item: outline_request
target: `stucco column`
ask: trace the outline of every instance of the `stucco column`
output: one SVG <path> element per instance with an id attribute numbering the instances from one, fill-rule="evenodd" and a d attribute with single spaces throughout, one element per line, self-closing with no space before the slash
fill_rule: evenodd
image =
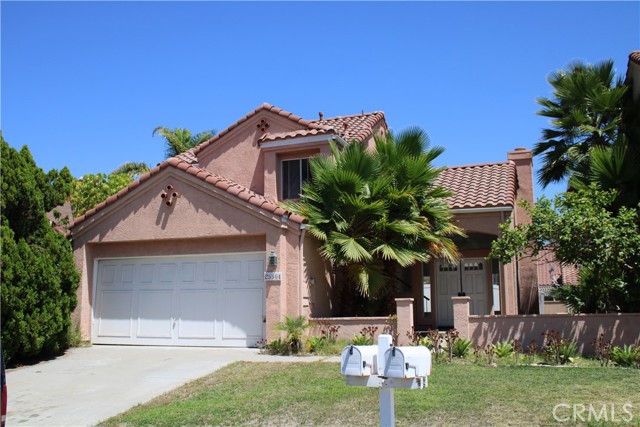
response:
<path id="1" fill-rule="evenodd" d="M 470 339 L 469 334 L 469 326 L 470 304 L 470 297 L 466 296 L 461 297 L 452 297 L 453 309 L 454 324 L 454 328 L 458 331 L 461 338 L 466 338 Z"/>
<path id="2" fill-rule="evenodd" d="M 398 345 L 405 345 L 409 344 L 409 340 L 407 336 L 407 332 L 412 333 L 414 328 L 414 321 L 413 306 L 414 298 L 396 298 L 397 312 L 397 325 L 398 341 Z"/>

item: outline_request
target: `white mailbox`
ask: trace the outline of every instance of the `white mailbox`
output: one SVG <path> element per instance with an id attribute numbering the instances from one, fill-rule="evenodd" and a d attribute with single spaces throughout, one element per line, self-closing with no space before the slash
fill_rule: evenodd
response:
<path id="1" fill-rule="evenodd" d="M 361 346 L 349 345 L 343 349 L 341 360 L 341 375 L 362 377 L 365 376 L 369 376 L 377 373 L 377 358 L 378 346 L 373 345 L 367 346 Z"/>
<path id="2" fill-rule="evenodd" d="M 384 376 L 391 378 L 416 378 L 429 376 L 431 372 L 431 353 L 429 349 L 423 346 L 417 346 L 413 347 L 392 347 L 386 350 L 385 355 Z"/>

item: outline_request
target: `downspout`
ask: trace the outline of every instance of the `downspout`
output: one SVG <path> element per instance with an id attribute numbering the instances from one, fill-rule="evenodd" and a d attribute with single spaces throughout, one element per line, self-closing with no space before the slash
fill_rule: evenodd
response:
<path id="1" fill-rule="evenodd" d="M 303 263 L 304 259 L 303 254 L 303 243 L 306 229 L 308 228 L 308 224 L 300 224 L 299 246 L 298 244 L 299 252 L 299 262 L 298 260 L 299 270 L 299 306 L 298 315 L 302 316 L 304 300 L 302 290 L 303 292 L 303 285 L 302 287 L 304 272 L 304 267 Z"/>

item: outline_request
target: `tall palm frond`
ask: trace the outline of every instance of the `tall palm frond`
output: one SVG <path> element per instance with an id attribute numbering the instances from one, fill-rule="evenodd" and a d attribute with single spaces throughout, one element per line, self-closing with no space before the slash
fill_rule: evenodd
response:
<path id="1" fill-rule="evenodd" d="M 583 169 L 589 165 L 592 148 L 609 146 L 617 140 L 622 119 L 622 103 L 627 89 L 620 78 L 616 78 L 613 66 L 613 62 L 609 60 L 594 65 L 577 62 L 569 65 L 566 70 L 561 70 L 550 74 L 548 81 L 553 88 L 553 99 L 539 98 L 535 101 L 543 108 L 536 113 L 550 119 L 551 128 L 542 130 L 542 139 L 534 146 L 533 155 L 542 155 L 542 166 L 538 173 L 538 180 L 544 186 L 570 177 L 576 170 Z"/>
<path id="2" fill-rule="evenodd" d="M 146 163 L 142 162 L 128 162 L 123 164 L 111 172 L 113 174 L 125 174 L 134 179 L 137 179 L 141 175 L 149 171 L 150 169 Z"/>
<path id="3" fill-rule="evenodd" d="M 175 156 L 188 150 L 211 138 L 216 134 L 216 130 L 204 131 L 193 136 L 189 129 L 185 129 L 179 128 L 171 129 L 162 126 L 158 126 L 152 131 L 152 136 L 159 135 L 165 139 L 165 154 L 167 158 Z"/>

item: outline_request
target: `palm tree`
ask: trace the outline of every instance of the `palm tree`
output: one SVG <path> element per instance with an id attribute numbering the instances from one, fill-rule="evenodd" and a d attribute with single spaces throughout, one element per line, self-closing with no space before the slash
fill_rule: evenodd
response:
<path id="1" fill-rule="evenodd" d="M 213 137 L 217 131 L 214 130 L 204 131 L 194 135 L 187 129 L 176 128 L 172 130 L 166 127 L 158 126 L 152 131 L 152 136 L 158 134 L 165 138 L 165 154 L 167 158 L 172 157 L 184 152 Z"/>
<path id="2" fill-rule="evenodd" d="M 589 167 L 583 170 L 579 170 L 574 173 L 569 181 L 569 188 L 577 190 L 586 189 L 593 185 L 602 190 L 616 190 L 616 197 L 610 207 L 616 213 L 620 207 L 625 206 L 632 208 L 636 208 L 640 202 L 640 169 L 638 165 L 640 161 L 640 147 L 637 143 L 633 144 L 627 143 L 625 137 L 621 139 L 609 147 L 594 147 L 591 152 L 591 159 Z"/>
<path id="3" fill-rule="evenodd" d="M 312 326 L 305 320 L 307 319 L 303 316 L 293 317 L 285 316 L 283 321 L 277 322 L 274 327 L 277 331 L 286 333 L 285 341 L 289 347 L 289 351 L 293 354 L 298 354 L 302 349 L 302 342 L 304 331 Z"/>
<path id="4" fill-rule="evenodd" d="M 376 150 L 370 153 L 363 144 L 355 142 L 340 151 L 332 144 L 333 157 L 323 156 L 315 157 L 310 160 L 312 179 L 303 184 L 300 200 L 286 203 L 286 208 L 309 219 L 309 233 L 321 242 L 320 254 L 341 272 L 343 289 L 356 289 L 361 296 L 372 298 L 393 294 L 397 267 L 408 267 L 419 261 L 425 262 L 435 256 L 456 259 L 457 252 L 450 236 L 463 234 L 451 221 L 451 215 L 444 199 L 450 194 L 434 183 L 441 170 L 433 167 L 430 163 L 442 152 L 442 148 L 430 148 L 426 134 L 418 129 L 410 129 L 395 136 L 390 131 L 383 137 L 376 137 Z"/>
<path id="5" fill-rule="evenodd" d="M 534 155 L 543 155 L 542 159 L 543 163 L 538 175 L 539 182 L 544 186 L 568 178 L 577 170 L 585 170 L 589 168 L 592 147 L 608 147 L 618 139 L 622 115 L 622 103 L 626 88 L 620 78 L 616 79 L 613 67 L 613 62 L 609 60 L 594 65 L 581 63 L 575 63 L 568 66 L 567 70 L 562 70 L 552 73 L 547 80 L 554 87 L 553 99 L 539 98 L 535 101 L 544 108 L 537 113 L 550 119 L 552 127 L 542 131 L 542 140 L 535 145 L 533 151 Z"/>
<path id="6" fill-rule="evenodd" d="M 150 170 L 149 166 L 143 162 L 128 162 L 123 164 L 111 172 L 111 174 L 124 174 L 134 179 L 138 179 L 142 175 Z"/>

